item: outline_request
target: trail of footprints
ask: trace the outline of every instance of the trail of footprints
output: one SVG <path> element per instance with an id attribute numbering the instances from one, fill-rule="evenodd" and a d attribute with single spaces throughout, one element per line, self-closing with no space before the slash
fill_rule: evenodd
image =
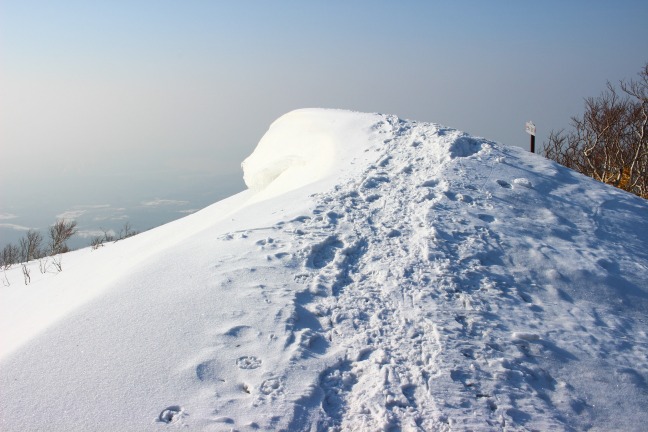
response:
<path id="1" fill-rule="evenodd" d="M 489 212 L 488 194 L 473 185 L 489 180 L 506 190 L 514 187 L 502 179 L 477 179 L 470 185 L 451 185 L 431 166 L 426 166 L 416 155 L 433 149 L 423 147 L 425 135 L 448 135 L 448 143 L 457 142 L 452 132 L 434 128 L 400 128 L 396 119 L 390 119 L 401 140 L 410 142 L 410 153 L 389 151 L 396 144 L 391 137 L 384 140 L 384 155 L 354 182 L 318 197 L 320 204 L 311 213 L 267 229 L 268 233 L 279 231 L 293 240 L 290 249 L 274 237 L 248 232 L 227 234 L 222 240 L 254 238 L 255 247 L 267 252 L 266 261 L 281 260 L 302 263 L 293 280 L 303 287 L 290 311 L 278 311 L 277 321 L 284 320 L 288 312 L 285 346 L 297 346 L 293 359 L 324 355 L 330 345 L 347 347 L 345 356 L 319 374 L 322 416 L 316 430 L 345 430 L 361 423 L 366 430 L 448 430 L 456 428 L 488 427 L 523 426 L 527 415 L 539 415 L 532 404 L 523 404 L 528 391 L 542 395 L 542 389 L 556 387 L 555 380 L 529 362 L 534 340 L 519 339 L 504 347 L 501 343 L 502 332 L 491 324 L 504 311 L 490 310 L 503 297 L 517 295 L 510 283 L 488 269 L 497 264 L 499 236 L 488 226 L 497 220 Z M 284 393 L 282 377 L 269 369 L 238 385 L 240 392 L 253 397 L 253 406 Z M 224 382 L 216 360 L 207 360 L 196 365 L 196 378 L 216 385 Z M 242 373 L 255 373 L 264 368 L 264 359 L 248 353 L 233 360 Z M 464 221 L 465 231 L 444 231 L 444 218 L 465 217 L 468 213 L 456 212 L 457 206 L 469 206 L 475 221 Z M 258 337 L 258 331 L 242 325 L 223 334 L 244 342 L 246 337 Z M 183 417 L 183 409 L 173 405 L 160 413 L 158 421 L 170 423 Z M 502 361 L 503 376 L 495 377 L 482 366 L 499 358 L 511 358 L 515 361 Z M 460 149 L 464 157 L 474 154 L 480 149 L 468 141 Z M 455 365 L 448 377 L 439 365 Z M 531 187 L 523 178 L 513 184 Z M 555 421 L 556 430 L 562 430 L 562 423 Z M 454 169 L 463 169 L 458 161 Z M 500 396 L 510 394 L 507 401 Z"/>
<path id="2" fill-rule="evenodd" d="M 457 142 L 450 132 L 439 130 L 400 130 L 401 139 L 410 139 L 412 152 L 400 158 L 390 156 L 390 141 L 386 140 L 385 155 L 356 182 L 320 198 L 321 204 L 311 217 L 300 220 L 300 232 L 319 234 L 320 240 L 307 249 L 304 258 L 306 274 L 298 274 L 295 279 L 309 285 L 311 308 L 324 311 L 320 330 L 331 343 L 349 347 L 346 357 L 320 374 L 320 386 L 324 392 L 322 407 L 326 415 L 318 426 L 322 430 L 343 430 L 361 424 L 367 429 L 442 430 L 454 427 L 504 427 L 508 423 L 522 427 L 530 416 L 541 416 L 537 403 L 525 403 L 531 393 L 543 399 L 542 392 L 555 386 L 553 378 L 532 364 L 529 349 L 533 341 L 517 340 L 505 346 L 500 343 L 508 333 L 496 327 L 505 311 L 491 311 L 492 305 L 502 304 L 501 308 L 514 307 L 518 303 L 505 300 L 518 294 L 526 303 L 533 300 L 519 293 L 490 266 L 500 265 L 499 236 L 488 226 L 497 220 L 489 212 L 489 195 L 475 185 L 488 181 L 510 191 L 514 186 L 506 180 L 481 178 L 468 185 L 452 185 L 427 166 L 412 164 L 417 152 L 429 150 L 421 146 L 422 134 L 449 134 L 448 142 Z M 501 364 L 505 378 L 493 376 L 487 364 L 500 357 L 515 359 Z M 462 143 L 461 156 L 469 156 L 479 152 L 472 142 Z M 439 370 L 439 365 L 455 365 L 448 377 Z M 389 247 L 376 240 L 376 234 L 386 234 Z M 532 187 L 526 179 L 516 179 L 513 183 L 528 188 Z M 558 418 L 553 424 L 557 431 L 564 428 Z M 452 169 L 464 169 L 459 158 Z M 457 212 L 458 206 L 470 208 L 470 212 Z M 455 219 L 473 217 L 473 221 Z"/>
<path id="3" fill-rule="evenodd" d="M 258 268 L 235 269 L 220 283 L 224 286 L 234 286 L 228 295 L 240 299 L 240 310 L 231 313 L 238 314 L 241 324 L 209 336 L 211 342 L 203 360 L 195 362 L 192 368 L 195 379 L 220 397 L 214 400 L 212 422 L 232 426 L 238 422 L 228 414 L 228 406 L 241 398 L 247 398 L 250 409 L 266 404 L 283 395 L 284 383 L 280 374 L 264 361 L 263 356 L 283 350 L 286 336 L 277 330 L 274 322 L 282 322 L 288 291 L 279 289 L 271 279 L 252 286 L 240 286 L 238 273 L 263 272 L 264 266 L 271 267 L 276 265 L 273 261 L 289 262 L 292 258 L 290 243 L 286 243 L 278 232 L 284 230 L 282 223 L 274 227 L 252 231 L 234 232 L 222 236 L 219 240 L 226 242 L 234 240 L 250 242 L 257 251 L 265 252 L 265 263 L 261 260 Z M 185 424 L 185 420 L 190 419 L 190 413 L 178 404 L 163 409 L 156 419 L 157 422 L 169 424 Z M 255 312 L 246 310 L 246 297 L 251 295 L 256 299 L 259 295 L 268 306 L 264 313 L 266 325 L 257 316 L 252 319 L 259 328 L 247 325 L 246 314 Z M 255 422 L 245 425 L 237 425 L 246 429 L 259 429 Z M 259 347 L 268 347 L 261 353 L 249 352 Z M 223 357 L 222 352 L 230 353 L 232 357 Z M 258 252 L 252 252 L 252 256 L 259 256 Z"/>

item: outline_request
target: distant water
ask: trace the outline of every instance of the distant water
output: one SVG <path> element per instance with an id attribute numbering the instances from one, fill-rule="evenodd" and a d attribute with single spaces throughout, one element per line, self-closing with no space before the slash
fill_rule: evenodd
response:
<path id="1" fill-rule="evenodd" d="M 88 179 L 62 178 L 47 184 L 1 190 L 0 209 L 0 249 L 9 243 L 17 244 L 28 228 L 40 231 L 46 243 L 48 228 L 58 217 L 77 221 L 78 233 L 67 244 L 72 249 L 88 246 L 94 236 L 100 235 L 103 229 L 117 236 L 127 222 L 132 229 L 139 232 L 148 230 L 192 213 L 245 189 L 241 174 L 231 175 L 220 174 L 155 178 L 138 178 L 134 175 Z"/>

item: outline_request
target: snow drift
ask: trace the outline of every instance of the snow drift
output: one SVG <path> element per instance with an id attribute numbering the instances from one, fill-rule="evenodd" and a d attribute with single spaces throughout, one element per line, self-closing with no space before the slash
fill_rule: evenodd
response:
<path id="1" fill-rule="evenodd" d="M 288 113 L 274 122 L 259 143 L 255 150 L 242 164 L 245 184 L 253 191 L 265 191 L 264 197 L 274 196 L 328 177 L 335 173 L 335 168 L 344 165 L 363 149 L 371 129 L 376 123 L 376 115 L 337 110 L 302 109 Z"/>
<path id="2" fill-rule="evenodd" d="M 648 323 L 648 206 L 644 200 L 586 178 L 538 156 L 437 125 L 401 120 L 394 116 L 310 109 L 290 113 L 276 121 L 243 166 L 248 190 L 176 222 L 94 251 L 87 249 L 64 255 L 62 273 L 55 273 L 44 263 L 30 263 L 32 282 L 25 287 L 20 268 L 6 270 L 0 294 L 0 429 L 10 431 L 49 430 L 369 430 L 642 430 L 648 419 Z"/>

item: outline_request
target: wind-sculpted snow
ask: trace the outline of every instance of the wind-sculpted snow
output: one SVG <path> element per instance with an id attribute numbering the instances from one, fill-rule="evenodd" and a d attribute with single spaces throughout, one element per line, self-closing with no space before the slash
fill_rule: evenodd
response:
<path id="1" fill-rule="evenodd" d="M 338 110 L 304 109 L 288 113 L 274 122 L 261 140 L 253 153 L 242 164 L 245 184 L 256 192 L 265 190 L 264 197 L 275 196 L 325 178 L 336 172 L 339 167 L 353 158 L 366 145 L 368 132 L 380 119 L 379 115 L 356 113 Z"/>
<path id="2" fill-rule="evenodd" d="M 404 121 L 392 116 L 316 110 L 293 112 L 274 125 L 246 165 L 246 179 L 257 178 L 260 192 L 243 196 L 239 209 L 223 213 L 217 205 L 193 216 L 192 222 L 219 220 L 122 271 L 102 297 L 67 317 L 0 363 L 1 430 L 269 430 L 344 431 L 642 430 L 648 421 L 648 323 L 648 205 L 643 200 L 591 180 L 537 156 L 432 124 Z M 298 153 L 317 173 L 290 167 L 275 177 L 259 173 Z M 311 148 L 299 149 L 297 135 L 309 144 L 309 127 L 333 149 L 328 160 Z M 133 237 L 117 252 L 137 251 L 159 239 L 153 230 L 148 239 Z M 75 269 L 72 257 L 69 271 L 84 275 L 89 284 L 103 276 L 87 266 Z M 30 290 L 14 281 L 18 273 L 12 268 L 10 290 Z M 172 231 L 179 236 L 191 226 L 179 221 Z M 339 154 L 342 143 L 351 151 Z M 45 274 L 39 283 L 54 279 Z"/>

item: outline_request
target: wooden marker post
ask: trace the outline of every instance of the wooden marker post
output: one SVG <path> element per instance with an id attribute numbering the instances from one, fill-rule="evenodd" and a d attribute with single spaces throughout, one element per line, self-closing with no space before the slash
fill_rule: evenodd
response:
<path id="1" fill-rule="evenodd" d="M 530 151 L 535 154 L 535 138 L 536 128 L 533 122 L 529 120 L 526 124 L 526 132 L 530 134 Z"/>

